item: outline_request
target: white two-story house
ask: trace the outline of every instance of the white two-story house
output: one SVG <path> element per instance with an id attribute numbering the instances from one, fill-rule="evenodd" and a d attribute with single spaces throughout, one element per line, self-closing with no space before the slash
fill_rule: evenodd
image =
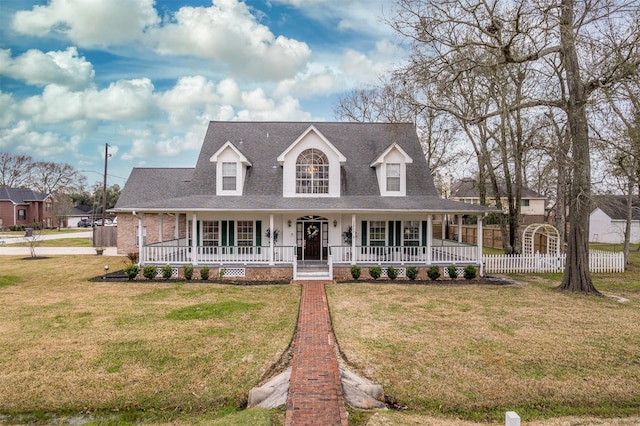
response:
<path id="1" fill-rule="evenodd" d="M 141 264 L 173 265 L 177 269 L 186 264 L 211 267 L 231 277 L 295 279 L 310 276 L 304 274 L 311 265 L 325 278 L 348 276 L 351 264 L 399 267 L 401 274 L 408 265 L 423 268 L 433 265 L 481 265 L 482 240 L 473 246 L 433 238 L 432 226 L 433 217 L 475 215 L 481 230 L 483 217 L 491 209 L 441 198 L 436 190 L 413 124 L 304 122 L 210 122 L 195 168 L 134 168 L 114 209 L 118 214 L 118 249 L 121 254 L 137 252 Z"/>

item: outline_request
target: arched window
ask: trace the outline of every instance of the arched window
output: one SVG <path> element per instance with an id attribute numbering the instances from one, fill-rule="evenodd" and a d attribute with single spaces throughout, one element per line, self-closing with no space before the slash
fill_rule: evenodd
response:
<path id="1" fill-rule="evenodd" d="M 302 152 L 297 159 L 296 164 L 296 193 L 303 194 L 325 194 L 329 192 L 329 163 L 325 154 L 319 150 L 311 148 Z"/>

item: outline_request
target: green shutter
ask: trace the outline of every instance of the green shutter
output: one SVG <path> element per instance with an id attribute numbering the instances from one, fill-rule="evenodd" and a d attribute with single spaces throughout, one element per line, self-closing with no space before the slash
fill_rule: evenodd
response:
<path id="1" fill-rule="evenodd" d="M 427 238 L 428 222 L 426 221 L 422 221 L 422 246 L 426 246 L 427 244 Z"/>
<path id="2" fill-rule="evenodd" d="M 366 246 L 367 244 L 367 221 L 362 221 L 361 224 L 361 236 L 362 246 Z"/>
<path id="3" fill-rule="evenodd" d="M 228 222 L 226 221 L 221 221 L 222 244 L 222 246 L 227 246 L 228 226 Z"/>
<path id="4" fill-rule="evenodd" d="M 396 241 L 395 245 L 397 246 L 401 246 L 402 244 L 402 222 L 400 221 L 396 221 Z"/>
<path id="5" fill-rule="evenodd" d="M 256 246 L 261 246 L 262 244 L 261 240 L 262 234 L 262 221 L 257 220 L 255 224 L 255 238 Z"/>
<path id="6" fill-rule="evenodd" d="M 228 236 L 229 242 L 229 246 L 234 246 L 235 242 L 234 238 L 235 232 L 234 221 L 229 221 L 229 228 L 228 226 L 229 234 L 229 238 Z"/>
<path id="7" fill-rule="evenodd" d="M 394 244 L 394 223 L 393 221 L 389 221 L 388 224 L 388 244 L 389 246 L 393 246 Z"/>

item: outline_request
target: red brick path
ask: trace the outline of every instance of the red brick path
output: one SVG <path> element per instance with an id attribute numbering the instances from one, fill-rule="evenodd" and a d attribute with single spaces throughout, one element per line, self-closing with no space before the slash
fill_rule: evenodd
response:
<path id="1" fill-rule="evenodd" d="M 302 293 L 297 327 L 294 343 L 294 350 L 291 379 L 288 397 L 285 426 L 316 425 L 348 425 L 347 416 L 338 369 L 334 337 L 330 320 L 324 285 L 323 281 L 307 281 L 302 283 Z"/>

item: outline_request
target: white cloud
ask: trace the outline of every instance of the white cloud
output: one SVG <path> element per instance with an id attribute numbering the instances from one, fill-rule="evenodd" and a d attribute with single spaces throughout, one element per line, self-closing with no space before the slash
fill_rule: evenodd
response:
<path id="1" fill-rule="evenodd" d="M 43 37 L 53 33 L 61 34 L 80 46 L 101 46 L 122 44 L 138 40 L 142 37 L 144 30 L 150 26 L 158 24 L 160 20 L 154 8 L 154 0 L 50 0 L 47 5 L 35 6 L 29 11 L 18 11 L 13 18 L 13 27 L 18 33 Z"/>
<path id="2" fill-rule="evenodd" d="M 0 91 L 0 126 L 4 127 L 15 121 L 16 117 L 15 110 L 15 102 L 11 94 L 4 93 Z"/>
<path id="3" fill-rule="evenodd" d="M 26 153 L 40 159 L 45 159 L 49 157 L 62 156 L 68 161 L 68 157 L 69 153 L 75 151 L 79 142 L 78 138 L 73 138 L 68 139 L 57 133 L 49 131 L 41 132 L 31 130 L 30 123 L 24 120 L 19 122 L 14 126 L 0 130 L 0 147 L 7 148 L 19 152 Z"/>
<path id="4" fill-rule="evenodd" d="M 15 79 L 22 80 L 31 85 L 44 86 L 51 83 L 75 89 L 81 89 L 90 85 L 93 81 L 95 74 L 92 64 L 86 61 L 84 57 L 79 57 L 76 47 L 69 47 L 64 51 L 51 51 L 45 53 L 39 50 L 32 49 L 13 59 L 10 50 L 0 50 L 0 74 Z"/>
<path id="5" fill-rule="evenodd" d="M 311 54 L 309 47 L 304 43 L 281 36 L 276 37 L 268 28 L 258 22 L 250 12 L 246 4 L 235 0 L 214 0 L 211 7 L 183 7 L 174 14 L 174 22 L 149 30 L 149 41 L 161 55 L 190 55 L 213 60 L 215 67 L 222 63 L 236 75 L 264 80 L 274 80 L 292 76 L 304 67 Z"/>
<path id="6" fill-rule="evenodd" d="M 153 86 L 149 79 L 134 79 L 132 80 L 121 80 L 111 84 L 108 88 L 101 90 L 92 88 L 81 91 L 72 91 L 65 87 L 52 84 L 45 86 L 42 95 L 29 97 L 18 106 L 19 113 L 29 117 L 36 122 L 45 123 L 57 123 L 68 121 L 88 119 L 93 120 L 127 120 L 142 119 L 148 117 L 153 104 L 152 100 Z"/>

